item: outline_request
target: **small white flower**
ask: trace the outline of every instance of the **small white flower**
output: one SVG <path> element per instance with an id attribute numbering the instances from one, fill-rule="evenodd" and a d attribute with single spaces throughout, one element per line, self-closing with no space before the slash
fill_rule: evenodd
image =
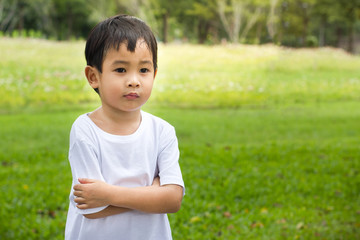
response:
<path id="1" fill-rule="evenodd" d="M 249 85 L 247 89 L 249 90 L 247 91 L 253 91 L 254 89 L 255 88 L 251 85 Z"/>
<path id="2" fill-rule="evenodd" d="M 50 86 L 45 86 L 44 91 L 47 92 L 52 92 L 54 88 Z"/>

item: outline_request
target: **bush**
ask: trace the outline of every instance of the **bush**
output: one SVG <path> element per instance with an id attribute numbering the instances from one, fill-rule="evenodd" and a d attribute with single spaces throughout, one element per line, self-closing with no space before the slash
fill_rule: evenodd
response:
<path id="1" fill-rule="evenodd" d="M 319 45 L 317 37 L 316 37 L 312 35 L 311 36 L 307 36 L 306 39 L 306 46 L 309 47 L 318 47 Z"/>

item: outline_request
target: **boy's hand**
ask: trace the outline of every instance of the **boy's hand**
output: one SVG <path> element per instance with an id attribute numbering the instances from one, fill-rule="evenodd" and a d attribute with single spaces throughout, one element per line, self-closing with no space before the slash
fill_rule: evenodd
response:
<path id="1" fill-rule="evenodd" d="M 73 188 L 74 190 L 74 195 L 77 197 L 73 200 L 76 202 L 79 209 L 86 209 L 104 206 L 111 205 L 110 201 L 109 203 L 112 185 L 106 183 L 102 181 L 93 179 L 80 178 L 79 180 L 80 184 L 76 184 Z M 160 187 L 160 179 L 161 178 L 157 177 L 153 180 L 152 187 Z"/>
<path id="2" fill-rule="evenodd" d="M 76 197 L 74 201 L 76 202 L 79 209 L 85 209 L 99 207 L 109 205 L 108 201 L 109 197 L 108 196 L 111 191 L 111 185 L 99 180 L 89 179 L 78 179 L 80 183 L 73 186 L 74 194 Z"/>

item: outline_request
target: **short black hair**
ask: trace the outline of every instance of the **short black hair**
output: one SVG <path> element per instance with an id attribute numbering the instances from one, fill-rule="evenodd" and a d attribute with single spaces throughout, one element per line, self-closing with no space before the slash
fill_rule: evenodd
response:
<path id="1" fill-rule="evenodd" d="M 126 15 L 116 15 L 105 20 L 97 24 L 90 33 L 86 42 L 85 54 L 87 65 L 97 68 L 102 73 L 102 65 L 107 52 L 110 49 L 119 49 L 120 44 L 127 43 L 127 50 L 134 53 L 138 39 L 143 39 L 147 45 L 152 55 L 154 70 L 157 70 L 157 42 L 155 37 L 149 26 L 144 22 L 138 18 Z M 94 90 L 98 92 L 98 88 Z"/>

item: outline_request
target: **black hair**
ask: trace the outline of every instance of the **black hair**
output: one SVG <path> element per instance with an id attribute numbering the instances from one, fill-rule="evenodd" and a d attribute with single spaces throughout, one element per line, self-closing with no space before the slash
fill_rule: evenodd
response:
<path id="1" fill-rule="evenodd" d="M 97 68 L 100 73 L 102 72 L 102 65 L 107 52 L 110 49 L 119 49 L 120 44 L 125 43 L 127 44 L 127 50 L 131 52 L 135 52 L 136 44 L 138 39 L 143 39 L 147 45 L 152 55 L 154 70 L 157 70 L 157 43 L 154 35 L 149 26 L 147 26 L 145 22 L 135 17 L 126 15 L 116 15 L 105 20 L 97 24 L 90 33 L 87 40 L 85 50 L 85 54 L 87 65 Z M 94 90 L 99 93 L 98 89 Z"/>

